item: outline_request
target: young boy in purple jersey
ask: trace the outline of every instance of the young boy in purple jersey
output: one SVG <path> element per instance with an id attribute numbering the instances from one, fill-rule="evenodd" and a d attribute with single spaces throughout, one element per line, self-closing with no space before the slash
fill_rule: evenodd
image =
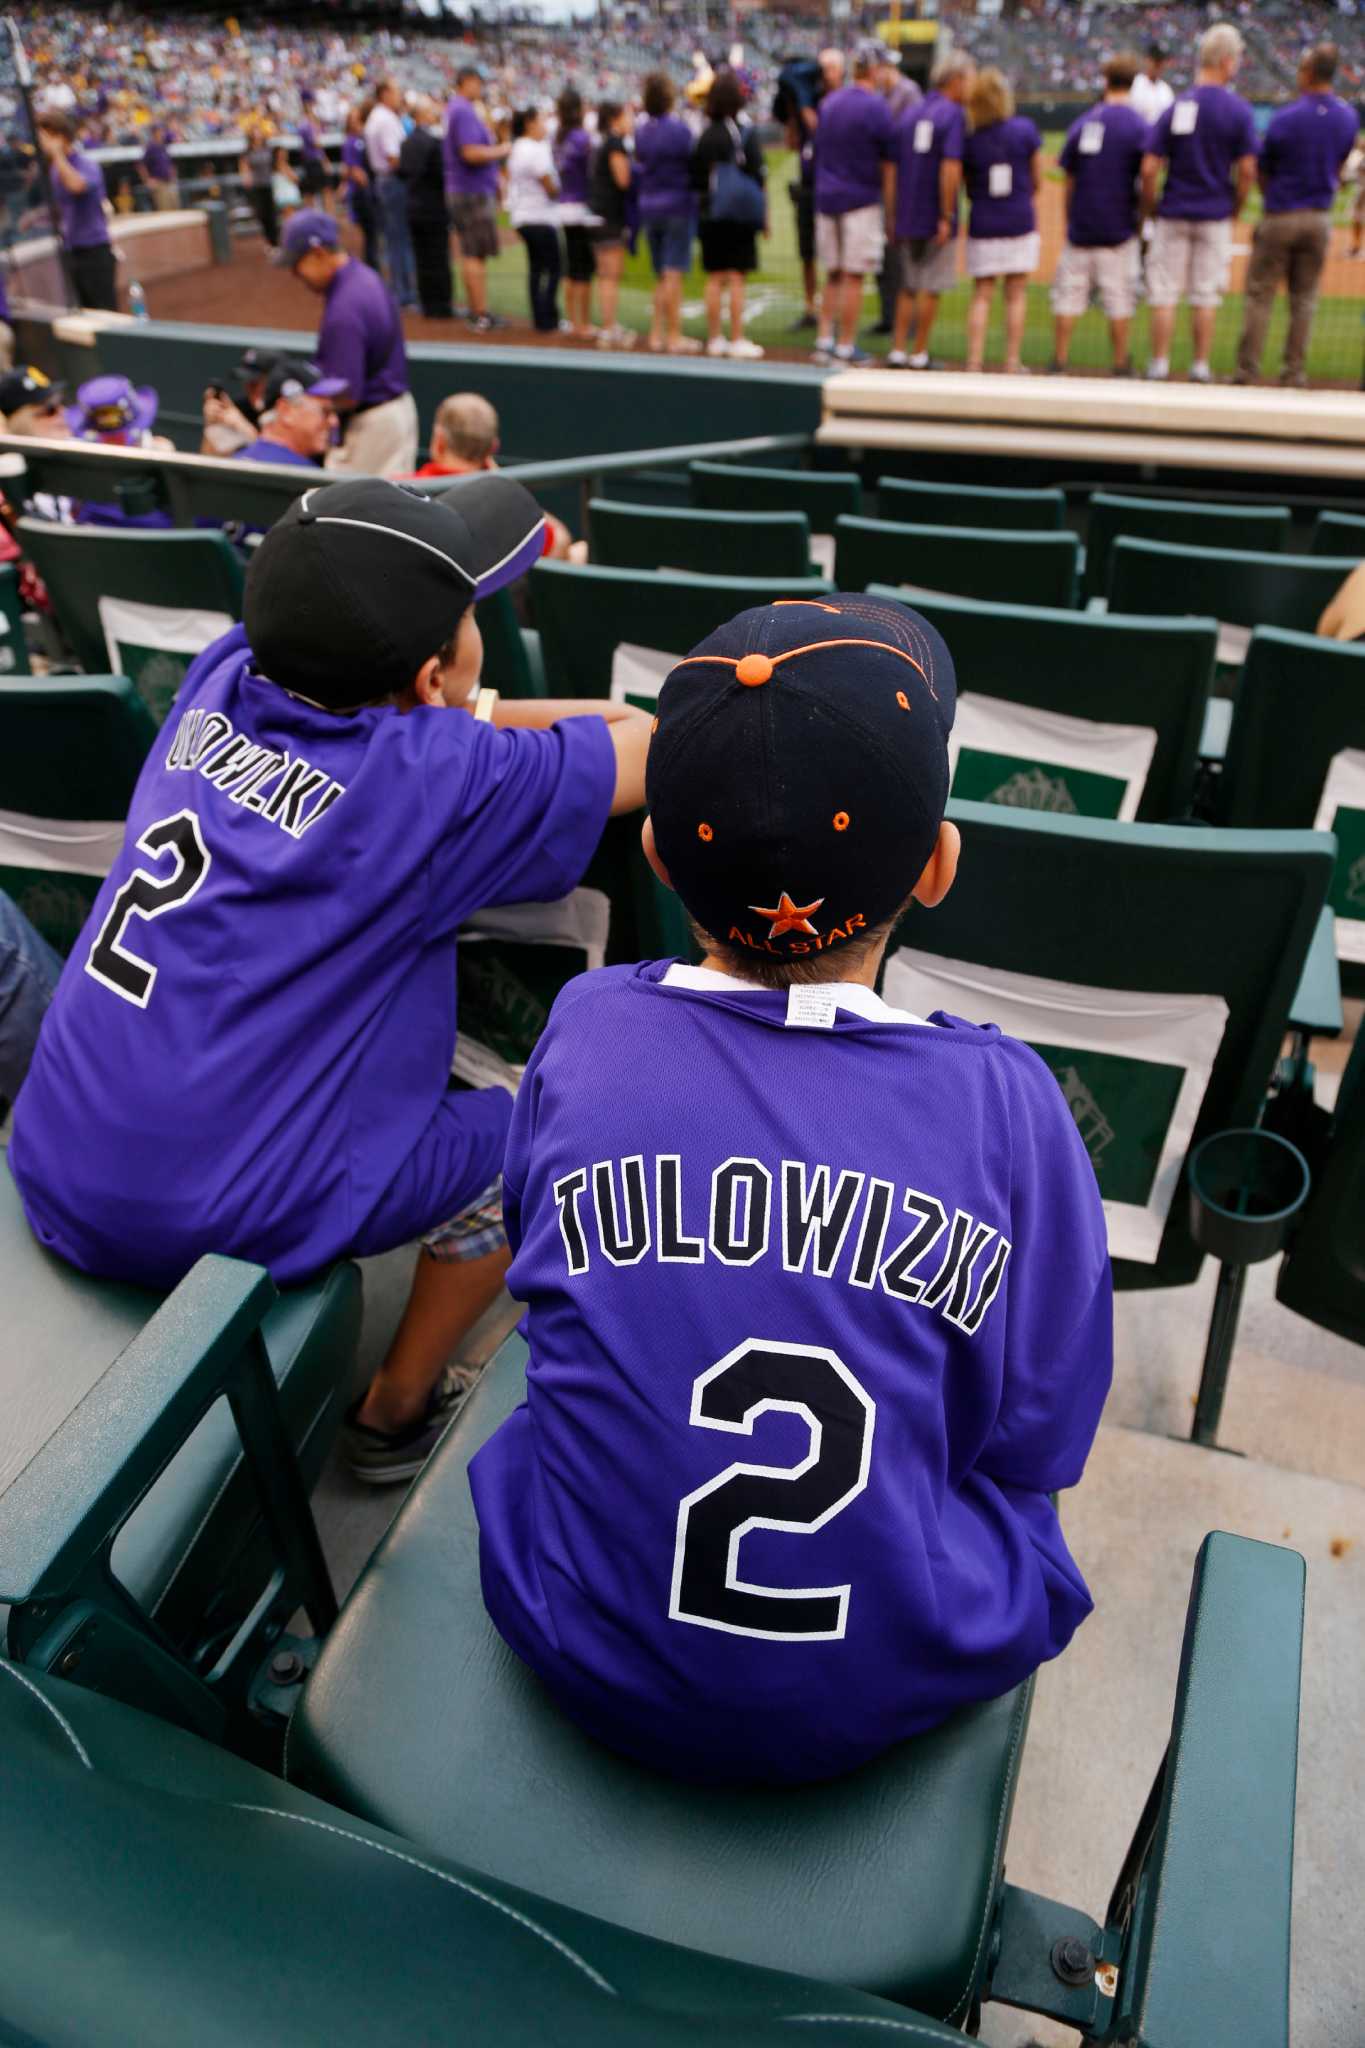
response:
<path id="1" fill-rule="evenodd" d="M 1053 283 L 1054 371 L 1066 371 L 1073 329 L 1097 291 L 1109 323 L 1115 376 L 1130 376 L 1129 337 L 1137 301 L 1140 244 L 1138 234 L 1140 172 L 1148 127 L 1129 99 L 1140 61 L 1129 51 L 1108 58 L 1103 68 L 1104 97 L 1071 125 L 1058 160 L 1066 178 L 1067 238 Z"/>
<path id="2" fill-rule="evenodd" d="M 945 643 L 914 611 L 858 595 L 750 610 L 705 640 L 664 683 L 648 768 L 646 854 L 691 912 L 705 956 L 700 968 L 665 961 L 589 974 L 564 989 L 527 1071 L 513 1116 L 504 1170 L 512 1290 L 529 1305 L 528 1399 L 471 1462 L 485 1600 L 497 1628 L 584 1730 L 645 1764 L 695 1780 L 799 1782 L 844 1772 L 972 1701 L 1000 1694 L 1063 1648 L 1091 1605 L 1049 1495 L 1079 1480 L 1111 1377 L 1111 1290 L 1103 1214 L 1092 1167 L 1059 1089 L 1039 1057 L 992 1026 L 898 1012 L 874 993 L 887 940 L 911 902 L 933 907 L 954 881 L 959 832 L 944 816 L 956 681 Z"/>
<path id="3" fill-rule="evenodd" d="M 449 1088 L 456 1029 L 456 930 L 480 907 L 561 898 L 585 871 L 608 815 L 640 805 L 649 728 L 642 714 L 594 703 L 500 703 L 478 687 L 481 644 L 473 603 L 527 570 L 543 552 L 543 516 L 514 479 L 492 473 L 464 481 L 439 501 L 372 478 L 305 492 L 259 545 L 246 581 L 244 621 L 194 662 L 132 798 L 123 849 L 65 968 L 17 1108 L 9 1160 L 32 1229 L 49 1249 L 90 1273 L 168 1288 L 206 1251 L 257 1261 L 286 1287 L 348 1253 L 366 1256 L 422 1239 L 411 1298 L 386 1361 L 349 1421 L 347 1450 L 356 1475 L 376 1482 L 412 1476 L 464 1390 L 447 1358 L 499 1290 L 508 1259 L 497 1186 L 512 1103 L 506 1091 Z"/>

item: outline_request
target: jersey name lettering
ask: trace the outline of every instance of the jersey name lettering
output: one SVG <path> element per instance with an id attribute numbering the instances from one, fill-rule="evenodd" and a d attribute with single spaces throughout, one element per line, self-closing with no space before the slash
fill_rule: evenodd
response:
<path id="1" fill-rule="evenodd" d="M 168 770 L 197 772 L 241 807 L 257 814 L 298 840 L 345 794 L 345 788 L 306 760 L 259 744 L 235 729 L 222 712 L 193 709 L 182 715 L 165 760 Z"/>
<path id="2" fill-rule="evenodd" d="M 968 1335 L 978 1331 L 1001 1286 L 1012 1245 L 997 1228 L 912 1187 L 898 1191 L 890 1182 L 849 1169 L 784 1160 L 776 1174 L 755 1158 L 729 1157 L 704 1181 L 685 1185 L 682 1157 L 662 1154 L 649 1161 L 639 1154 L 615 1161 L 599 1161 L 561 1176 L 552 1186 L 568 1273 L 576 1278 L 589 1273 L 596 1259 L 621 1267 L 652 1258 L 661 1263 L 699 1265 L 710 1259 L 731 1267 L 750 1267 L 767 1258 L 780 1259 L 785 1271 L 881 1291 L 905 1303 L 936 1311 Z"/>

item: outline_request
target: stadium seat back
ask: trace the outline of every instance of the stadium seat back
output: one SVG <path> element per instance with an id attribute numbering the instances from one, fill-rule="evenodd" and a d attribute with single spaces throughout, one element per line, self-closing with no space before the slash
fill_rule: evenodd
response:
<path id="1" fill-rule="evenodd" d="M 875 582 L 998 602 L 1074 608 L 1077 592 L 1080 543 L 1072 533 L 1008 532 L 841 517 L 836 524 L 835 583 L 842 590 L 863 590 Z"/>
<path id="2" fill-rule="evenodd" d="M 1365 1344 L 1365 1169 L 1365 1035 L 1359 1035 L 1343 1075 L 1323 1155 L 1315 1164 L 1313 1186 L 1278 1277 L 1277 1298 L 1287 1307 L 1356 1344 Z"/>
<path id="3" fill-rule="evenodd" d="M 1328 555 L 1339 559 L 1353 555 L 1358 561 L 1365 558 L 1365 517 L 1323 510 L 1318 516 L 1311 535 L 1310 552 L 1316 555 Z"/>
<path id="4" fill-rule="evenodd" d="M 31 663 L 24 628 L 17 569 L 12 565 L 0 566 L 0 676 L 26 675 L 31 672 Z"/>
<path id="5" fill-rule="evenodd" d="M 1269 552 L 1286 548 L 1292 516 L 1287 506 L 1203 505 L 1182 500 L 1135 497 L 1097 490 L 1089 499 L 1086 530 L 1084 598 L 1102 596 L 1106 592 L 1110 556 L 1114 542 L 1121 537 L 1154 540 L 1181 547 L 1244 549 Z"/>
<path id="6" fill-rule="evenodd" d="M 483 642 L 481 682 L 508 697 L 520 699 L 547 694 L 538 636 L 521 627 L 510 591 L 502 588 L 476 606 L 476 617 Z"/>
<path id="7" fill-rule="evenodd" d="M 886 972 L 887 997 L 922 1015 L 935 1008 L 988 1022 L 1034 1043 L 1057 1075 L 1092 1159 L 1105 1203 L 1116 1282 L 1127 1287 L 1182 1285 L 1197 1276 L 1201 1257 L 1189 1233 L 1185 1184 L 1188 1151 L 1209 1132 L 1256 1123 L 1330 879 L 1333 847 L 1325 834 L 1225 831 L 1028 814 L 999 806 L 954 802 L 949 809 L 963 831 L 964 855 L 955 888 L 933 914 L 913 910 L 898 932 Z"/>
<path id="8" fill-rule="evenodd" d="M 1060 532 L 1065 523 L 1066 499 L 1061 489 L 1015 489 L 885 476 L 877 484 L 879 517 L 891 520 L 985 530 Z"/>
<path id="9" fill-rule="evenodd" d="M 594 499 L 589 504 L 590 544 L 595 565 L 647 571 L 682 571 L 690 574 L 795 577 L 810 574 L 810 528 L 805 513 L 668 509 Z"/>
<path id="10" fill-rule="evenodd" d="M 1161 822 L 1185 816 L 1192 798 L 1198 746 L 1212 679 L 1217 633 L 1215 621 L 1131 618 L 909 593 L 873 584 L 871 594 L 895 597 L 917 609 L 943 636 L 954 658 L 959 693 L 953 790 L 958 796 L 1028 808 Z M 1010 707 L 1027 707 L 1026 716 L 1016 719 Z"/>
<path id="11" fill-rule="evenodd" d="M 124 818 L 143 762 L 156 736 L 155 722 L 125 677 L 95 677 L 0 680 L 0 886 L 63 955 L 74 944 L 123 837 Z"/>
<path id="12" fill-rule="evenodd" d="M 1269 625 L 1311 634 L 1324 608 L 1356 561 L 1212 548 L 1120 537 L 1111 548 L 1106 596 L 1110 610 L 1122 613 L 1213 616 L 1220 621 L 1248 628 Z"/>
<path id="13" fill-rule="evenodd" d="M 863 507 L 862 479 L 854 472 L 804 470 L 698 461 L 688 467 L 692 505 L 717 511 L 760 512 L 798 511 L 806 514 L 812 533 L 831 533 L 836 518 L 843 513 L 858 515 Z"/>
<path id="14" fill-rule="evenodd" d="M 18 522 L 22 545 L 47 586 L 59 626 L 84 669 L 93 674 L 111 671 L 127 674 L 159 723 L 165 716 L 193 656 L 240 618 L 244 577 L 240 561 L 227 539 L 218 532 L 127 532 L 25 519 Z"/>

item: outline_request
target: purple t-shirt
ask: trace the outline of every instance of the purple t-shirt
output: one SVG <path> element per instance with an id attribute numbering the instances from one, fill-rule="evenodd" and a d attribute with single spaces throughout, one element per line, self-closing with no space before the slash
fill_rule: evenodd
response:
<path id="1" fill-rule="evenodd" d="M 144 150 L 142 160 L 143 166 L 148 176 L 153 180 L 167 182 L 172 181 L 175 175 L 173 160 L 167 147 L 161 142 L 150 142 Z"/>
<path id="2" fill-rule="evenodd" d="M 85 191 L 79 194 L 69 192 L 58 176 L 56 164 L 51 167 L 50 180 L 59 215 L 63 245 L 69 249 L 91 248 L 108 243 L 110 239 L 108 225 L 103 211 L 105 184 L 101 166 L 81 148 L 75 147 L 67 152 L 67 163 L 87 181 Z"/>
<path id="3" fill-rule="evenodd" d="M 499 186 L 499 167 L 496 161 L 468 163 L 460 153 L 464 146 L 490 146 L 497 139 L 481 118 L 472 103 L 462 95 L 456 94 L 448 104 L 444 138 L 445 184 L 448 195 L 496 194 Z"/>
<path id="4" fill-rule="evenodd" d="M 604 1742 L 684 1778 L 802 1780 L 842 1773 L 972 1701 L 998 1695 L 1063 1648 L 1092 1604 L 1047 1495 L 1080 1478 L 1111 1376 L 1111 1289 L 1104 1220 L 1094 1171 L 1055 1079 L 1034 1052 L 987 1025 L 874 1021 L 841 1007 L 830 1030 L 788 1029 L 785 993 L 667 988 L 661 961 L 582 976 L 561 992 L 518 1094 L 504 1164 L 504 1211 L 515 1258 L 508 1286 L 528 1306 L 529 1396 L 471 1463 L 484 1596 L 495 1625 L 574 1719 Z"/>
<path id="5" fill-rule="evenodd" d="M 1149 153 L 1168 160 L 1168 171 L 1158 211 L 1161 218 L 1192 220 L 1218 220 L 1230 218 L 1234 208 L 1233 167 L 1241 159 L 1259 153 L 1253 112 L 1247 102 L 1223 85 L 1198 85 L 1179 95 L 1151 127 L 1147 146 Z"/>
<path id="6" fill-rule="evenodd" d="M 935 235 L 940 218 L 940 175 L 942 162 L 962 160 L 966 131 L 965 111 L 959 104 L 934 91 L 900 120 L 896 134 L 899 146 L 896 229 L 899 238 L 922 239 Z"/>
<path id="7" fill-rule="evenodd" d="M 236 451 L 233 459 L 268 463 L 301 466 L 316 469 L 321 466 L 311 458 L 283 444 L 262 436 L 255 441 Z"/>
<path id="8" fill-rule="evenodd" d="M 1341 167 L 1356 139 L 1360 119 L 1354 109 L 1331 93 L 1308 93 L 1273 116 L 1262 139 L 1260 157 L 1264 188 L 1264 208 L 1267 213 L 1331 209 L 1339 185 Z"/>
<path id="9" fill-rule="evenodd" d="M 815 138 L 815 211 L 832 217 L 882 202 L 882 165 L 897 153 L 896 130 L 886 101 L 879 93 L 851 85 L 828 94 L 820 103 Z"/>
<path id="10" fill-rule="evenodd" d="M 969 134 L 964 149 L 964 180 L 970 205 L 968 237 L 979 239 L 1019 237 L 1035 231 L 1036 218 L 1030 166 L 1033 156 L 1042 146 L 1042 137 L 1032 119 L 1017 115 Z"/>
<path id="11" fill-rule="evenodd" d="M 456 929 L 479 907 L 561 897 L 580 879 L 601 834 L 614 788 L 614 756 L 605 724 L 589 716 L 546 731 L 503 732 L 447 709 L 371 708 L 341 719 L 302 703 L 256 673 L 244 629 L 238 626 L 193 663 L 132 798 L 124 845 L 62 976 L 16 1111 L 10 1161 L 30 1222 L 41 1241 L 83 1269 L 164 1287 L 210 1249 L 261 1262 L 284 1284 L 325 1266 L 355 1241 L 444 1103 L 456 1033 Z M 473 1171 L 497 1172 L 509 1110 L 497 1089 L 458 1098 Z M 115 898 L 142 871 L 145 913 L 110 922 Z"/>
<path id="12" fill-rule="evenodd" d="M 340 156 L 342 164 L 348 167 L 367 171 L 367 165 L 363 137 L 348 134 L 342 142 Z M 357 218 L 357 189 L 361 189 L 348 181 L 348 212 L 353 220 Z"/>
<path id="13" fill-rule="evenodd" d="M 1067 238 L 1075 247 L 1115 247 L 1129 240 L 1137 232 L 1140 169 L 1148 132 L 1146 121 L 1129 104 L 1100 102 L 1074 123 L 1068 132 L 1058 162 L 1075 181 L 1068 220 Z"/>
<path id="14" fill-rule="evenodd" d="M 301 121 L 297 130 L 301 161 L 307 162 L 320 160 L 322 153 L 320 147 L 316 128 L 310 120 Z"/>
<path id="15" fill-rule="evenodd" d="M 671 114 L 641 121 L 635 129 L 634 158 L 640 218 L 645 221 L 692 215 L 696 201 L 689 178 L 693 143 L 691 133 L 683 119 Z"/>
<path id="16" fill-rule="evenodd" d="M 593 152 L 592 139 L 582 125 L 556 138 L 554 158 L 559 179 L 561 202 L 582 205 L 588 202 L 591 164 Z"/>
<path id="17" fill-rule="evenodd" d="M 315 355 L 323 378 L 343 378 L 353 405 L 364 408 L 398 397 L 410 389 L 401 316 L 389 289 L 375 271 L 353 256 L 343 265 L 327 288 Z"/>

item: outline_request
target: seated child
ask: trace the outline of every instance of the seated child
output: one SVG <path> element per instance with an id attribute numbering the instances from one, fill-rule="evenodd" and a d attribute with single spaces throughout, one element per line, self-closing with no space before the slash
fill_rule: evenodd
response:
<path id="1" fill-rule="evenodd" d="M 446 1359 L 499 1290 L 508 1259 L 497 1189 L 512 1100 L 503 1089 L 461 1093 L 448 1087 L 456 1030 L 456 929 L 480 907 L 562 897 L 583 876 L 608 816 L 640 805 L 649 721 L 622 706 L 544 701 L 502 704 L 478 686 L 482 647 L 473 604 L 540 559 L 544 520 L 513 478 L 489 474 L 436 501 L 372 478 L 306 491 L 259 545 L 247 578 L 243 621 L 194 662 L 132 798 L 124 846 L 63 973 L 17 1106 L 9 1159 L 31 1227 L 46 1246 L 87 1272 L 167 1289 L 206 1251 L 257 1261 L 288 1286 L 346 1253 L 373 1254 L 422 1238 L 412 1296 L 391 1351 L 348 1425 L 348 1449 L 357 1476 L 378 1481 L 412 1475 L 436 1439 L 463 1389 Z"/>
<path id="2" fill-rule="evenodd" d="M 691 1780 L 797 1782 L 843 1773 L 970 1702 L 1001 1694 L 1063 1648 L 1092 1605 L 1048 1496 L 1079 1481 L 1111 1377 L 1111 1284 L 1102 1207 L 1090 1161 L 1053 1077 L 1036 1053 L 990 1026 L 896 1011 L 873 992 L 887 940 L 912 901 L 932 909 L 954 882 L 960 835 L 944 817 L 956 682 L 945 643 L 917 614 L 893 603 L 838 595 L 750 610 L 706 639 L 665 681 L 647 771 L 646 853 L 689 910 L 706 956 L 699 968 L 664 961 L 589 974 L 563 989 L 518 1094 L 503 1173 L 513 1292 L 530 1306 L 528 1399 L 471 1462 L 485 1600 L 497 1628 L 583 1730 L 649 1766 Z"/>

